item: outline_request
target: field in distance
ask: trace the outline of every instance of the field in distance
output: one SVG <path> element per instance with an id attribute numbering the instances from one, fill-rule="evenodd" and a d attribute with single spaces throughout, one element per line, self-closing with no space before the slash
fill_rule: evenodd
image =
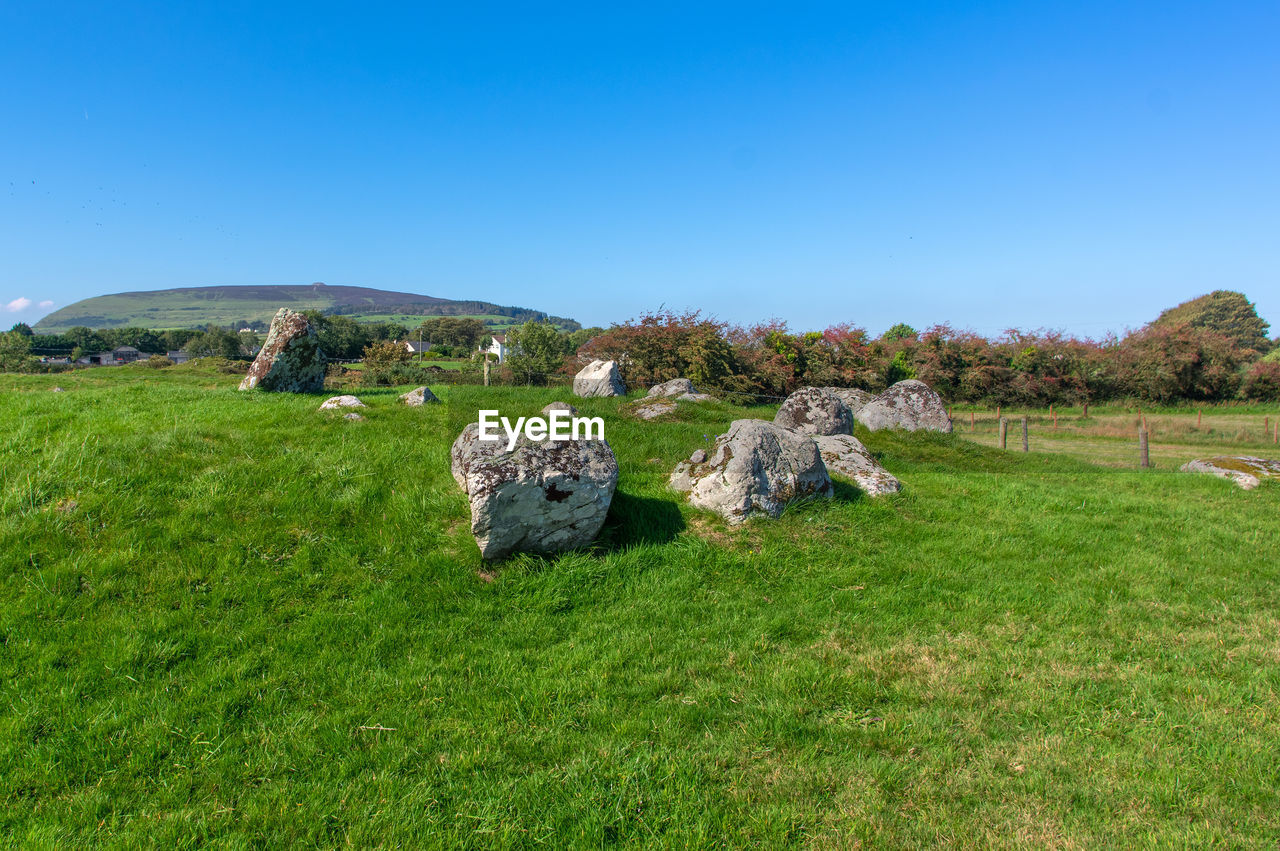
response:
<path id="1" fill-rule="evenodd" d="M 1021 418 L 1027 415 L 1030 451 L 1055 453 L 1106 466 L 1135 467 L 1139 464 L 1138 435 L 1145 422 L 1149 437 L 1149 456 L 1153 466 L 1173 470 L 1193 459 L 1222 454 L 1280 457 L 1276 428 L 1280 421 L 1280 404 L 1244 404 L 1138 408 L 1129 404 L 1091 405 L 1087 419 L 1081 407 L 1061 407 L 1053 410 L 1004 407 L 999 413 L 1008 420 L 1007 450 L 1022 451 Z M 999 445 L 998 418 L 993 408 L 957 405 L 952 410 L 955 434 L 993 449 Z"/>
<path id="2" fill-rule="evenodd" d="M 467 501 L 449 475 L 449 444 L 480 407 L 530 416 L 565 390 L 433 385 L 444 403 L 411 410 L 396 399 L 405 388 L 352 391 L 370 406 L 359 423 L 315 411 L 323 397 L 236 393 L 237 378 L 195 364 L 159 370 L 131 367 L 0 377 L 0 822 L 14 846 L 285 845 L 444 847 L 624 845 L 690 847 L 1273 845 L 1280 833 L 1280 618 L 1280 485 L 1247 492 L 1214 477 L 1094 466 L 1060 453 L 1000 452 L 959 435 L 858 433 L 905 491 L 872 501 L 844 482 L 831 502 L 796 506 L 778 520 L 730 528 L 666 488 L 672 466 L 741 417 L 771 417 L 775 408 L 683 403 L 671 418 L 638 423 L 614 399 L 573 399 L 585 416 L 602 416 L 622 473 L 612 512 L 593 551 L 483 564 L 470 534 Z"/>

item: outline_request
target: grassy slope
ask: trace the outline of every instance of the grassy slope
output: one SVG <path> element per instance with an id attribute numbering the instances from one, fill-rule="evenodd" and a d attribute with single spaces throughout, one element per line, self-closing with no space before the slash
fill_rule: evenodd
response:
<path id="1" fill-rule="evenodd" d="M 390 308 L 419 300 L 442 309 L 453 301 L 363 288 L 335 286 L 317 288 L 310 286 L 214 287 L 103 295 L 79 301 L 45 317 L 34 327 L 38 333 L 61 333 L 76 325 L 97 328 L 136 326 L 158 330 L 203 327 L 211 323 L 224 326 L 234 322 L 249 321 L 268 322 L 279 308 L 326 310 L 336 305 L 368 304 L 368 310 L 351 316 L 359 322 L 394 321 L 415 327 L 429 316 L 390 313 Z M 490 320 L 504 327 L 515 323 L 511 317 L 487 312 L 457 317 Z"/>
<path id="2" fill-rule="evenodd" d="M 672 464 L 745 411 L 718 406 L 682 414 L 688 422 L 639 424 L 617 418 L 612 400 L 582 400 L 584 412 L 605 415 L 623 480 L 597 552 L 505 563 L 490 583 L 469 535 L 466 503 L 447 472 L 450 440 L 479 405 L 532 414 L 555 391 L 436 387 L 448 404 L 414 411 L 397 406 L 394 391 L 364 391 L 369 419 L 354 424 L 316 414 L 317 398 L 236 394 L 234 377 L 121 369 L 56 376 L 68 394 L 45 393 L 55 377 L 0 377 L 0 760 L 5 764 L 0 829 L 18 844 L 64 845 L 91 840 L 190 846 L 209 842 L 444 845 L 744 844 L 839 846 L 877 838 L 882 845 L 1275 842 L 1280 835 L 1279 701 L 1280 487 L 1246 493 L 1211 477 L 1094 468 L 1062 456 L 1001 454 L 961 440 L 934 436 L 861 435 L 907 485 L 904 495 L 873 503 L 842 485 L 838 500 L 735 530 L 685 506 L 663 487 Z"/>

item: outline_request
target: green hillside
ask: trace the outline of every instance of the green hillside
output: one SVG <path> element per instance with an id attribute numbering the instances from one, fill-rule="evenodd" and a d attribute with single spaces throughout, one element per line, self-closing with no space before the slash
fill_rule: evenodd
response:
<path id="1" fill-rule="evenodd" d="M 265 327 L 279 307 L 320 310 L 329 313 L 351 315 L 364 322 L 398 317 L 455 316 L 475 316 L 497 325 L 519 324 L 532 319 L 549 319 L 569 331 L 580 327 L 574 320 L 551 316 L 539 311 L 472 300 L 452 300 L 422 295 L 351 286 L 332 286 L 318 283 L 307 285 L 213 286 L 119 293 L 94 297 L 66 306 L 43 318 L 35 327 L 36 333 L 62 333 L 73 327 L 83 326 L 97 329 L 136 326 L 154 329 L 201 328 L 209 324 Z"/>

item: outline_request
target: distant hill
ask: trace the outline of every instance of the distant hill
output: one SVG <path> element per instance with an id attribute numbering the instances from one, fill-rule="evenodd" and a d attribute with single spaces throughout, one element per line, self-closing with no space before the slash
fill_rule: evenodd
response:
<path id="1" fill-rule="evenodd" d="M 566 330 L 576 330 L 580 323 L 527 308 L 502 306 L 483 301 L 457 300 L 353 286 L 333 286 L 318 283 L 307 285 L 212 286 L 121 293 L 84 299 L 53 312 L 35 324 L 35 333 L 62 333 L 77 325 L 95 329 L 137 326 L 159 330 L 204 327 L 208 325 L 265 327 L 279 307 L 319 310 L 326 313 L 350 315 L 359 321 L 398 321 L 409 325 L 415 317 L 442 316 L 473 316 L 496 326 L 519 324 L 529 320 L 549 320 Z"/>

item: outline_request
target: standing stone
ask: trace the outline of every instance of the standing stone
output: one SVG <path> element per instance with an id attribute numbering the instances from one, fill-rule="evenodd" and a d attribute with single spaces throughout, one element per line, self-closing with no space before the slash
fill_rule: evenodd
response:
<path id="1" fill-rule="evenodd" d="M 272 320 L 266 341 L 239 387 L 240 390 L 260 389 L 269 391 L 302 393 L 322 391 L 325 377 L 325 358 L 319 347 L 318 337 L 306 317 L 286 308 L 281 308 Z"/>
<path id="2" fill-rule="evenodd" d="M 901 482 L 876 462 L 862 443 L 851 435 L 814 436 L 814 438 L 825 465 L 830 474 L 843 476 L 852 480 L 870 496 L 875 497 L 901 491 Z"/>
<path id="3" fill-rule="evenodd" d="M 792 393 L 781 405 L 773 422 L 782 428 L 805 434 L 820 435 L 851 434 L 853 419 L 847 407 L 837 396 L 822 388 L 806 387 Z"/>
<path id="4" fill-rule="evenodd" d="M 952 424 L 942 398 L 925 383 L 913 378 L 895 383 L 857 412 L 857 420 L 870 430 L 893 429 L 904 429 L 909 431 L 926 430 L 951 433 Z"/>
<path id="5" fill-rule="evenodd" d="M 439 403 L 440 400 L 430 391 L 428 387 L 422 386 L 399 396 L 399 398 L 404 404 L 411 407 L 418 407 L 432 403 Z"/>
<path id="6" fill-rule="evenodd" d="M 740 524 L 758 513 L 777 518 L 790 502 L 810 498 L 830 498 L 834 490 L 814 438 L 759 420 L 738 420 L 732 422 L 728 432 L 718 436 L 710 457 L 699 462 L 696 451 L 693 458 L 677 465 L 670 479 L 671 488 L 689 492 L 690 504 L 717 512 L 731 525 Z"/>
<path id="7" fill-rule="evenodd" d="M 512 451 L 506 452 L 506 440 L 480 441 L 478 423 L 472 423 L 459 435 L 451 451 L 451 472 L 469 498 L 472 520 L 472 533 L 484 559 L 499 559 L 516 552 L 552 553 L 585 547 L 596 538 L 606 518 L 618 478 L 618 464 L 606 440 L 532 441 L 522 433 Z"/>
<path id="8" fill-rule="evenodd" d="M 573 394 L 582 397 L 626 396 L 626 389 L 621 379 L 616 361 L 605 361 L 595 360 L 582 369 L 575 377 L 573 384 Z"/>

